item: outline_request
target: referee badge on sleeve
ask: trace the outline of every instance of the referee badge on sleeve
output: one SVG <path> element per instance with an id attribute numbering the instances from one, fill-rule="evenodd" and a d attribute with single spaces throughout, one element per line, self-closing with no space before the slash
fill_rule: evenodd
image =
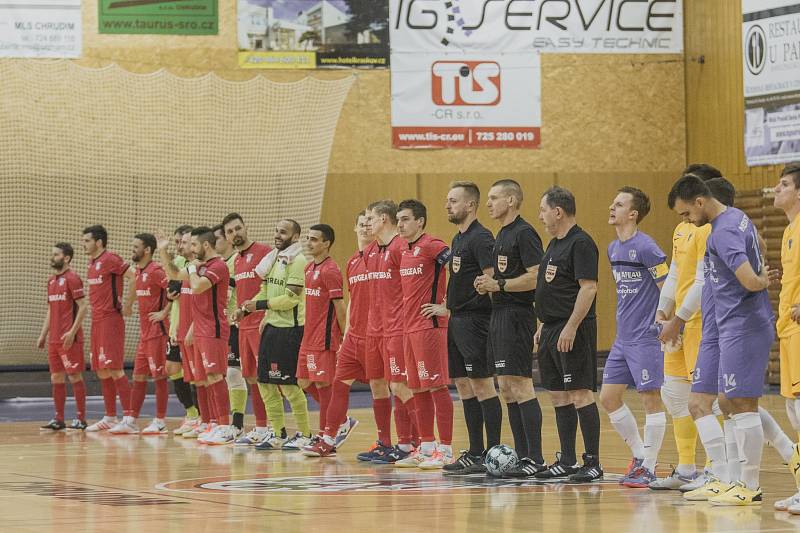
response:
<path id="1" fill-rule="evenodd" d="M 508 260 L 507 256 L 503 255 L 498 255 L 497 262 L 498 270 L 502 273 L 506 271 L 508 264 Z"/>
<path id="2" fill-rule="evenodd" d="M 545 280 L 549 283 L 555 278 L 557 270 L 557 266 L 552 264 L 548 264 L 546 268 L 545 276 Z"/>
<path id="3" fill-rule="evenodd" d="M 452 269 L 454 273 L 458 273 L 460 269 L 461 260 L 461 256 L 453 256 L 451 261 Z"/>

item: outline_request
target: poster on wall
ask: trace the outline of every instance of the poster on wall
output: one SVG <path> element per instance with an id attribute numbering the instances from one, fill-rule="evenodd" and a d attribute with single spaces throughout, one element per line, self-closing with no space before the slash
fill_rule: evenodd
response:
<path id="1" fill-rule="evenodd" d="M 745 107 L 744 149 L 748 166 L 779 164 L 800 160 L 800 2 L 796 0 L 743 0 L 743 79 Z"/>
<path id="2" fill-rule="evenodd" d="M 389 53 L 388 0 L 238 0 L 237 29 L 239 52 L 239 66 L 243 68 L 282 69 L 349 68 L 355 67 L 386 68 L 389 64 Z"/>
<path id="3" fill-rule="evenodd" d="M 82 33 L 81 0 L 28 0 L 24 2 L 0 3 L 0 57 L 11 58 L 80 58 L 82 49 Z"/>
<path id="4" fill-rule="evenodd" d="M 159 34 L 182 35 L 217 35 L 219 30 L 218 13 L 218 0 L 98 0 L 99 34 Z"/>

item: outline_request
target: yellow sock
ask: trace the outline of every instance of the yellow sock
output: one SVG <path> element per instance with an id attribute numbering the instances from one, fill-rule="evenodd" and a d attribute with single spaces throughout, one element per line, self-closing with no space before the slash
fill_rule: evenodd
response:
<path id="1" fill-rule="evenodd" d="M 269 419 L 272 423 L 274 429 L 277 435 L 280 435 L 282 429 L 285 429 L 285 424 L 283 398 L 277 385 L 258 383 L 259 390 Z"/>
<path id="2" fill-rule="evenodd" d="M 281 390 L 289 402 L 299 431 L 305 436 L 310 436 L 310 427 L 307 400 L 304 392 L 296 385 L 282 385 Z"/>
<path id="3" fill-rule="evenodd" d="M 697 429 L 691 416 L 685 416 L 687 417 L 673 418 L 673 427 L 679 458 L 679 464 L 686 465 L 695 465 L 695 457 L 697 437 Z"/>

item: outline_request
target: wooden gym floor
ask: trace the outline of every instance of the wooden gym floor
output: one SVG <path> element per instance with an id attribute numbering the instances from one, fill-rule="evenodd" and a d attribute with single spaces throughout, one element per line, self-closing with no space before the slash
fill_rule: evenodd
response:
<path id="1" fill-rule="evenodd" d="M 475 478 L 444 478 L 440 472 L 411 471 L 359 464 L 354 457 L 375 438 L 371 409 L 358 409 L 350 413 L 361 421 L 356 431 L 336 458 L 312 459 L 295 454 L 228 447 L 210 447 L 171 437 L 114 436 L 103 434 L 40 433 L 36 423 L 4 423 L 0 429 L 0 532 L 46 531 L 108 532 L 172 531 L 181 532 L 258 531 L 450 532 L 475 531 L 617 531 L 688 533 L 699 531 L 793 531 L 800 527 L 800 517 L 773 511 L 773 502 L 794 492 L 792 479 L 773 449 L 765 450 L 762 473 L 765 501 L 760 508 L 717 508 L 683 501 L 679 494 L 620 487 L 615 481 L 629 460 L 629 452 L 602 412 L 603 430 L 601 449 L 607 481 L 590 485 L 544 484 Z M 540 394 L 544 412 L 544 447 L 548 462 L 558 447 L 553 413 L 546 393 Z M 677 459 L 669 425 L 658 475 L 669 473 L 669 464 Z M 762 401 L 787 431 L 788 426 L 780 397 L 772 395 Z M 466 439 L 460 404 L 456 403 L 454 449 L 464 445 Z M 640 421 L 643 417 L 634 393 L 629 393 L 628 402 Z M 511 433 L 506 424 L 503 435 L 508 442 Z"/>

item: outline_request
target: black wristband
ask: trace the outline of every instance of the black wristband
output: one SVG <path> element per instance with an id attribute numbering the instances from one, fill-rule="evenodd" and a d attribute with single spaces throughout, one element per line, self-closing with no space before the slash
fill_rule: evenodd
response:
<path id="1" fill-rule="evenodd" d="M 256 301 L 256 310 L 264 310 L 268 309 L 268 301 L 266 300 Z"/>

